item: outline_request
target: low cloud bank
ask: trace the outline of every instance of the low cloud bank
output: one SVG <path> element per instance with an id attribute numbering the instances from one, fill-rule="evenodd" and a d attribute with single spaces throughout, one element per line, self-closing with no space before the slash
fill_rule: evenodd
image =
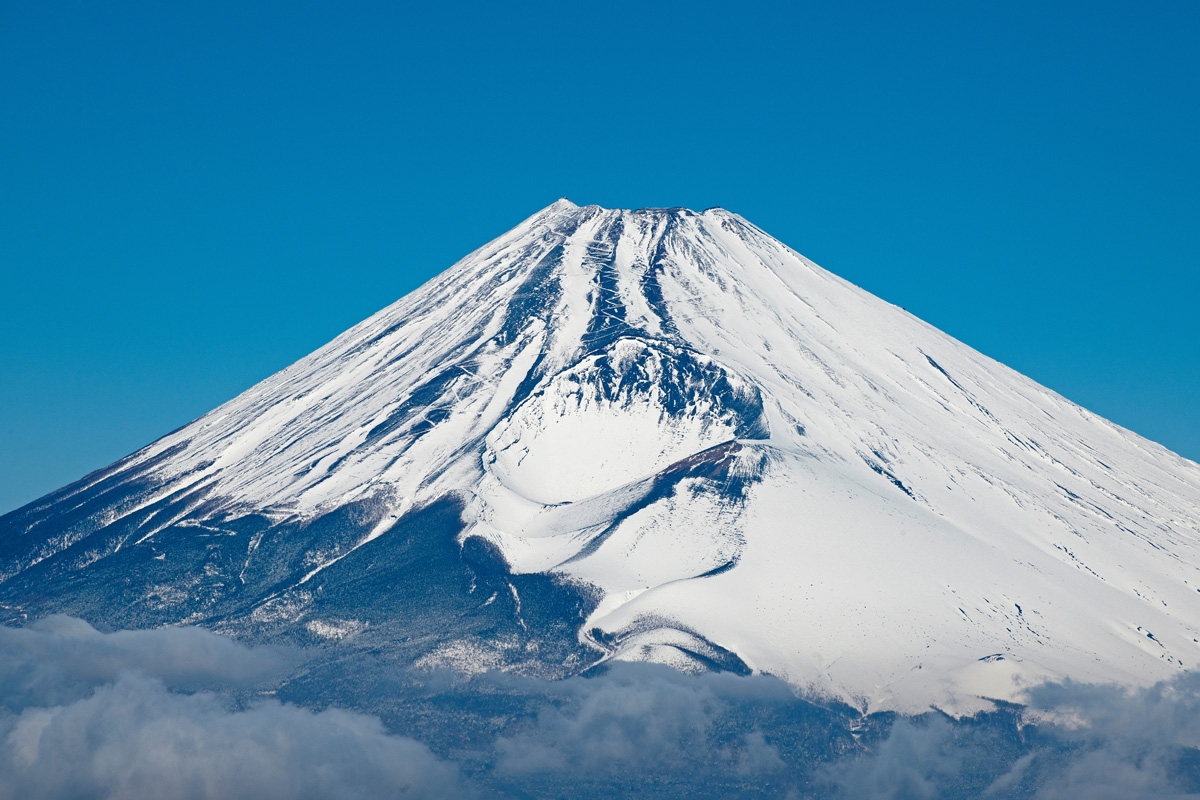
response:
<path id="1" fill-rule="evenodd" d="M 619 664 L 605 675 L 593 678 L 574 678 L 549 685 L 534 681 L 513 682 L 520 689 L 545 696 L 531 724 L 520 727 L 514 734 L 499 736 L 496 742 L 496 767 L 502 774 L 550 773 L 591 774 L 643 772 L 652 775 L 682 770 L 705 773 L 723 771 L 760 776 L 786 769 L 777 748 L 767 743 L 762 729 L 739 713 L 752 707 L 779 704 L 793 705 L 797 702 L 787 685 L 773 678 L 741 678 L 723 674 L 687 675 L 657 665 Z"/>
<path id="2" fill-rule="evenodd" d="M 1184 673 L 1173 680 L 1142 690 L 1069 683 L 1039 686 L 1026 708 L 1008 707 L 962 720 L 931 712 L 914 718 L 882 713 L 861 719 L 850 709 L 815 705 L 794 696 L 790 688 L 773 678 L 714 675 L 687 676 L 655 665 L 617 665 L 605 676 L 549 684 L 491 677 L 530 692 L 539 701 L 532 717 L 496 739 L 494 766 L 497 774 L 526 779 L 519 787 L 579 785 L 608 796 L 810 797 L 837 800 L 903 800 L 957 798 L 1031 798 L 1035 800 L 1158 800 L 1162 798 L 1200 798 L 1200 673 Z"/>
<path id="3" fill-rule="evenodd" d="M 615 664 L 596 677 L 543 682 L 499 673 L 469 677 L 412 672 L 370 690 L 354 703 L 378 711 L 401 735 L 388 731 L 377 716 L 330 708 L 318 711 L 270 697 L 271 689 L 290 685 L 304 704 L 326 705 L 318 693 L 303 695 L 294 681 L 309 653 L 274 647 L 249 647 L 194 627 L 102 633 L 76 618 L 53 617 L 23 629 L 0 628 L 0 798 L 289 798 L 594 796 L 599 797 L 780 797 L 841 799 L 1000 798 L 1135 800 L 1200 796 L 1200 675 L 1189 673 L 1149 689 L 1129 692 L 1110 687 L 1062 683 L 1038 687 L 1026 709 L 1006 708 L 961 721 L 933 713 L 909 718 L 884 713 L 862 718 L 850 708 L 808 703 L 778 679 L 720 674 L 688 675 L 650 664 Z"/>
<path id="4" fill-rule="evenodd" d="M 138 631 L 99 632 L 83 620 L 55 614 L 24 628 L 0 627 L 0 708 L 12 711 L 35 705 L 57 705 L 81 699 L 97 686 L 114 681 L 122 672 L 137 671 L 156 677 L 172 689 L 192 691 L 205 688 L 249 687 L 274 677 L 298 660 L 297 651 L 267 646 L 251 648 L 197 627 L 177 627 Z"/>
<path id="5" fill-rule="evenodd" d="M 179 628 L 103 634 L 81 621 L 57 616 L 25 629 L 0 629 L 0 749 L 0 798 L 285 798 L 452 797 L 466 795 L 456 767 L 436 758 L 423 744 L 387 733 L 377 718 L 339 710 L 314 712 L 266 698 L 239 709 L 226 697 L 211 691 L 171 691 L 216 686 L 240 688 L 271 677 L 294 660 L 294 654 L 272 648 L 250 648 L 197 628 Z"/>
<path id="6" fill-rule="evenodd" d="M 1200 703 L 1200 674 L 1189 672 L 1147 689 L 1129 692 L 1113 687 L 1070 683 L 1048 684 L 1032 691 L 1030 708 L 1065 721 L 1046 726 L 1047 732 L 1071 747 L 1071 758 L 1050 776 L 1038 797 L 1047 800 L 1141 798 L 1165 798 L 1200 797 Z"/>
<path id="7" fill-rule="evenodd" d="M 933 714 L 917 720 L 899 718 L 881 743 L 853 757 L 824 768 L 823 775 L 841 797 L 868 800 L 957 797 L 1030 798 L 1037 800 L 1161 800 L 1200 797 L 1200 676 L 1190 672 L 1144 690 L 1125 690 L 1118 687 L 1067 682 L 1037 686 L 1010 728 L 986 717 L 957 721 Z M 998 765 L 1007 767 L 996 775 Z"/>

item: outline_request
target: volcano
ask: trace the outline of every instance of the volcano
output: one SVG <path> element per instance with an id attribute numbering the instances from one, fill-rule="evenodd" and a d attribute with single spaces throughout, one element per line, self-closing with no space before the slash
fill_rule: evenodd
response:
<path id="1" fill-rule="evenodd" d="M 817 266 L 733 212 L 677 209 L 612 210 L 560 200 L 320 349 L 204 416 L 107 468 L 0 518 L 0 612 L 8 625 L 65 612 L 110 629 L 192 624 L 254 642 L 285 642 L 323 648 L 331 665 L 368 651 L 393 667 L 511 672 L 550 679 L 583 674 L 613 660 L 659 662 L 683 670 L 773 674 L 801 691 L 868 710 L 979 709 L 1052 679 L 1148 686 L 1200 662 L 1200 466 L 1118 427 Z M 330 696 L 369 675 L 329 680 Z"/>

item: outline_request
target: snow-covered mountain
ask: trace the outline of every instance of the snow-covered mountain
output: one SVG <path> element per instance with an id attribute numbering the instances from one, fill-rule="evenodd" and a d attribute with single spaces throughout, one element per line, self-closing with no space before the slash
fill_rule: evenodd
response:
<path id="1" fill-rule="evenodd" d="M 335 653 L 384 652 L 398 664 L 567 676 L 613 658 L 778 675 L 798 687 L 867 708 L 972 710 L 989 698 L 1019 700 L 1024 686 L 1055 677 L 1144 685 L 1200 663 L 1200 467 L 1083 409 L 805 259 L 734 213 L 677 209 L 611 210 L 560 200 L 319 350 L 203 417 L 122 461 L 0 519 L 0 609 L 11 623 L 63 610 L 112 627 L 190 622 L 254 639 L 323 642 Z"/>

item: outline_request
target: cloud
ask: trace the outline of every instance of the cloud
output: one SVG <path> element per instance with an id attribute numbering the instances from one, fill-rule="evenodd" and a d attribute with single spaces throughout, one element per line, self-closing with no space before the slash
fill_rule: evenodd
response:
<path id="1" fill-rule="evenodd" d="M 532 724 L 513 735 L 497 738 L 497 769 L 508 774 L 550 771 L 575 774 L 616 773 L 627 775 L 642 772 L 654 774 L 685 770 L 707 773 L 719 770 L 747 773 L 766 773 L 784 768 L 778 752 L 758 729 L 714 731 L 719 722 L 736 716 L 736 706 L 746 702 L 797 702 L 785 684 L 770 678 L 745 679 L 724 675 L 686 675 L 660 665 L 614 664 L 605 675 L 589 678 L 574 678 L 552 684 L 526 682 L 519 685 L 534 693 L 546 692 Z"/>
<path id="2" fill-rule="evenodd" d="M 688 685 L 652 671 L 624 670 L 618 676 L 564 682 L 557 692 L 566 702 L 545 705 L 538 714 L 534 728 L 520 735 L 498 739 L 499 768 L 511 772 L 547 770 L 621 768 L 674 765 L 708 749 L 707 732 L 717 699 L 708 685 L 698 681 Z"/>
<path id="3" fill-rule="evenodd" d="M 59 704 L 81 698 L 97 685 L 114 681 L 121 672 L 135 669 L 159 678 L 172 689 L 191 690 L 212 687 L 247 687 L 276 675 L 299 659 L 297 651 L 267 646 L 251 648 L 197 627 L 171 627 L 152 630 L 102 633 L 80 619 L 55 614 L 24 628 L 0 627 L 0 709 L 15 711 L 27 706 Z"/>
<path id="4" fill-rule="evenodd" d="M 935 713 L 912 717 L 883 714 L 863 718 L 851 709 L 807 702 L 781 681 L 765 676 L 687 675 L 659 665 L 615 663 L 596 675 L 552 682 L 496 673 L 472 676 L 393 671 L 385 681 L 367 683 L 355 704 L 376 710 L 408 737 L 389 732 L 378 717 L 339 709 L 314 710 L 272 699 L 271 691 L 289 689 L 306 703 L 320 701 L 324 677 L 312 678 L 313 651 L 244 645 L 198 628 L 102 633 L 76 619 L 55 616 L 24 629 L 0 628 L 0 798 L 250 798 L 463 797 L 484 789 L 500 796 L 779 796 L 897 800 L 958 797 L 1127 800 L 1200 796 L 1200 674 L 1190 674 L 1138 691 L 1066 682 L 1042 686 L 1030 692 L 1030 705 L 959 720 Z M 353 668 L 379 675 L 365 660 Z"/>
<path id="5" fill-rule="evenodd" d="M 29 709 L 3 722 L 0 762 L 0 798 L 188 798 L 193 797 L 302 798 L 447 797 L 463 793 L 455 768 L 436 759 L 425 746 L 404 737 L 388 735 L 377 718 L 333 709 L 315 713 L 271 700 L 242 711 L 232 711 L 213 693 L 180 694 L 168 691 L 160 680 L 128 672 L 85 699 L 63 706 Z"/>
<path id="6" fill-rule="evenodd" d="M 1028 707 L 1005 714 L 954 721 L 936 714 L 916 719 L 897 718 L 881 742 L 864 747 L 858 755 L 823 768 L 821 775 L 839 797 L 887 800 L 954 797 L 1033 797 L 1039 800 L 1159 800 L 1200 796 L 1200 674 L 1184 673 L 1172 680 L 1132 692 L 1115 686 L 1065 682 L 1042 685 L 1030 691 Z"/>
<path id="7" fill-rule="evenodd" d="M 1043 728 L 1071 750 L 1071 758 L 1042 786 L 1038 796 L 1041 800 L 1072 800 L 1086 798 L 1098 800 L 1140 800 L 1144 798 L 1198 797 L 1200 788 L 1200 693 L 1200 674 L 1190 672 L 1142 690 L 1128 691 L 1112 686 L 1101 686 L 1064 682 L 1040 686 L 1030 693 L 1030 709 L 1056 721 Z"/>
<path id="8" fill-rule="evenodd" d="M 245 686 L 277 672 L 296 656 L 273 648 L 250 648 L 197 628 L 179 628 L 104 634 L 79 621 L 58 616 L 27 629 L 0 629 L 0 703 L 9 710 L 0 716 L 0 798 L 264 798 L 456 797 L 468 794 L 456 767 L 436 758 L 423 743 L 387 733 L 378 718 L 336 709 L 314 712 L 266 698 L 239 710 L 227 697 L 211 691 L 179 692 L 170 688 L 214 684 Z"/>
<path id="9" fill-rule="evenodd" d="M 958 771 L 962 756 L 955 751 L 952 724 L 945 717 L 933 716 L 924 720 L 912 721 L 902 718 L 896 721 L 886 739 L 875 749 L 867 754 L 841 761 L 825 770 L 824 776 L 827 781 L 836 785 L 838 795 L 859 800 L 911 800 L 940 797 L 939 784 L 941 779 Z"/>

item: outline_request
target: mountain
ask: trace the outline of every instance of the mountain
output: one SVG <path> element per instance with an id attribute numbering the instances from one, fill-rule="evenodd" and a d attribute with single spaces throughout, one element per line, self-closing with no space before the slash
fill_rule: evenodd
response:
<path id="1" fill-rule="evenodd" d="M 560 200 L 320 349 L 208 414 L 107 468 L 0 519 L 0 612 L 10 625 L 63 611 L 112 629 L 192 623 L 249 640 L 327 647 L 331 665 L 368 653 L 394 667 L 501 670 L 554 679 L 584 673 L 611 659 L 661 662 L 685 670 L 772 674 L 805 691 L 871 710 L 978 709 L 1050 678 L 1146 686 L 1200 662 L 1200 467 L 1084 409 L 808 261 L 737 215 L 720 209 L 611 210 Z M 320 679 L 333 697 L 364 678 L 329 668 Z"/>

